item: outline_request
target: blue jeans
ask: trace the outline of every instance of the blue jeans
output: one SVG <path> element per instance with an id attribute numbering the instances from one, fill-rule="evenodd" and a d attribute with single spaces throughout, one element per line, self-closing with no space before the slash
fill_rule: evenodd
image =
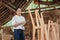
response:
<path id="1" fill-rule="evenodd" d="M 14 29 L 14 40 L 25 40 L 25 38 L 24 31 L 21 29 Z"/>

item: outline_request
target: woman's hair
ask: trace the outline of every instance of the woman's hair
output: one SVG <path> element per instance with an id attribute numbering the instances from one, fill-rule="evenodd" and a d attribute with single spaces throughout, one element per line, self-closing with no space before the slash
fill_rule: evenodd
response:
<path id="1" fill-rule="evenodd" d="M 18 8 L 16 11 L 19 9 L 20 9 L 22 8 Z"/>

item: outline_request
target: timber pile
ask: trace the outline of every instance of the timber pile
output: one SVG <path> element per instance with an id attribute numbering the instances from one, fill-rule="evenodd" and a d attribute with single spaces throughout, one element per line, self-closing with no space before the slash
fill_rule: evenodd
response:
<path id="1" fill-rule="evenodd" d="M 5 27 L 7 28 L 2 28 L 0 32 L 1 32 L 0 35 L 0 40 L 13 40 L 14 38 L 13 37 L 13 33 L 10 27 Z"/>
<path id="2" fill-rule="evenodd" d="M 44 21 L 43 14 L 42 12 L 40 16 L 37 9 L 35 12 L 36 23 L 35 23 L 32 15 L 30 10 L 29 9 L 29 13 L 31 20 L 33 28 L 33 35 L 32 33 L 33 37 L 32 35 L 32 40 L 60 40 L 59 35 L 59 26 L 57 22 L 58 19 L 55 21 L 49 19 L 48 22 L 48 23 L 47 25 Z M 37 36 L 36 38 L 36 34 L 37 32 Z M 53 18 L 55 18 L 54 16 Z M 51 14 L 51 16 L 52 16 L 52 15 Z M 56 15 L 55 14 L 55 16 L 56 16 Z M 36 30 L 37 30 L 37 31 L 36 32 Z"/>
<path id="3" fill-rule="evenodd" d="M 43 12 L 43 15 L 44 23 L 48 24 L 48 20 L 50 20 L 54 22 L 56 22 L 58 18 L 58 22 L 60 25 L 60 20 L 59 22 L 60 18 L 60 13 L 59 12 L 60 10 L 52 10 L 54 11 L 49 11 Z M 26 18 L 27 24 L 25 26 L 26 30 L 25 28 L 25 33 L 27 37 L 27 39 L 30 38 L 28 39 L 32 39 L 33 27 L 31 22 L 30 15 L 28 14 L 21 14 Z M 32 13 L 32 16 L 34 20 L 34 21 L 36 25 L 36 20 L 35 15 L 36 14 Z M 39 15 L 40 15 L 40 14 L 39 13 Z M 59 25 L 59 27 L 60 27 L 60 26 Z"/>

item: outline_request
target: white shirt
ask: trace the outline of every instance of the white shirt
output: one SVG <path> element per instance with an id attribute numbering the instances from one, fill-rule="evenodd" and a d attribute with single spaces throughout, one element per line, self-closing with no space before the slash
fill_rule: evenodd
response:
<path id="1" fill-rule="evenodd" d="M 24 22 L 25 20 L 26 19 L 22 16 L 15 15 L 12 19 L 12 25 L 13 25 L 17 23 Z M 13 27 L 13 29 L 23 29 L 24 30 L 25 29 L 23 24 L 20 25 L 16 27 Z"/>

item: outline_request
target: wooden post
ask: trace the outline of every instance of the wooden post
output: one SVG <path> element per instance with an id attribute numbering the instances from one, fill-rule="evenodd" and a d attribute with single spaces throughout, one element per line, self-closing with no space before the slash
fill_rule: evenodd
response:
<path id="1" fill-rule="evenodd" d="M 50 40 L 49 36 L 49 32 L 47 28 L 48 27 L 46 23 L 44 29 L 44 31 L 46 40 Z"/>
<path id="2" fill-rule="evenodd" d="M 40 40 L 40 29 L 39 31 L 40 26 L 38 18 L 38 14 L 37 16 L 38 12 L 38 10 L 35 10 L 35 12 L 36 22 L 38 29 L 37 30 L 38 40 Z"/>
<path id="3" fill-rule="evenodd" d="M 33 28 L 33 36 L 32 40 L 35 40 L 35 25 L 31 12 L 29 8 L 28 12 L 29 10 L 29 13 L 31 20 Z"/>
<path id="4" fill-rule="evenodd" d="M 60 40 L 59 37 L 59 28 L 58 23 L 55 22 L 54 24 L 55 26 L 57 38 L 57 40 Z"/>
<path id="5" fill-rule="evenodd" d="M 47 26 L 48 30 L 47 28 L 48 35 L 48 39 L 50 40 L 50 27 L 51 23 L 50 25 L 50 20 L 48 20 L 48 26 L 47 24 L 48 28 Z"/>
<path id="6" fill-rule="evenodd" d="M 4 38 L 2 37 L 4 37 L 3 33 L 3 29 L 1 29 L 2 40 L 4 40 Z"/>
<path id="7" fill-rule="evenodd" d="M 42 13 L 41 12 L 41 17 L 40 21 L 41 27 L 41 40 L 44 40 L 44 22 Z"/>
<path id="8" fill-rule="evenodd" d="M 51 21 L 52 28 L 53 36 L 54 38 L 52 39 L 57 40 L 57 38 L 55 28 L 53 21 Z"/>

